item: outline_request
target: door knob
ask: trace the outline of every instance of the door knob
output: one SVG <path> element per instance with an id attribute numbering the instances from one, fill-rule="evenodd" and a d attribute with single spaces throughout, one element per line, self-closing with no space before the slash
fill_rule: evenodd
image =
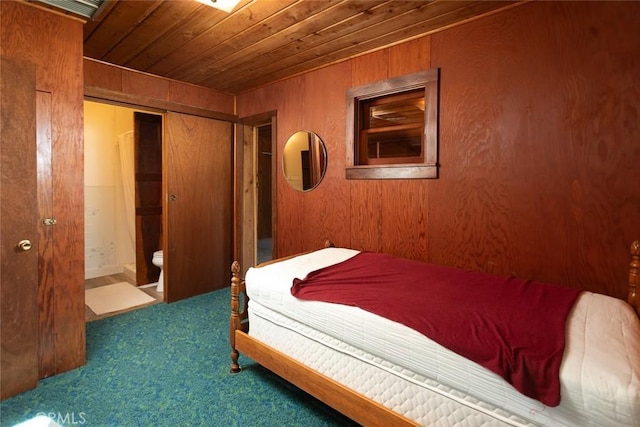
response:
<path id="1" fill-rule="evenodd" d="M 31 240 L 21 240 L 17 245 L 18 249 L 22 250 L 23 251 L 27 251 L 31 249 L 32 245 L 30 241 Z"/>

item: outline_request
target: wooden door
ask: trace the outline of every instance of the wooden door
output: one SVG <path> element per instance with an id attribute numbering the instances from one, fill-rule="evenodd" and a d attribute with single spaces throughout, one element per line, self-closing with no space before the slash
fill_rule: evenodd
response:
<path id="1" fill-rule="evenodd" d="M 259 247 L 255 244 L 262 238 L 271 237 L 271 247 L 270 258 L 276 258 L 277 240 L 276 218 L 277 194 L 276 188 L 277 182 L 277 156 L 275 142 L 277 138 L 277 113 L 273 111 L 241 119 L 241 124 L 238 128 L 237 144 L 235 148 L 236 200 L 236 214 L 234 228 L 234 257 L 239 261 L 243 274 L 249 268 L 257 264 Z"/>
<path id="2" fill-rule="evenodd" d="M 1 58 L 0 63 L 0 145 L 0 186 L 0 240 L 1 249 L 0 270 L 0 338 L 1 342 L 0 365 L 0 398 L 3 399 L 35 387 L 39 378 L 38 355 L 38 252 L 36 180 L 36 108 L 35 69 L 32 64 Z"/>
<path id="3" fill-rule="evenodd" d="M 135 203 L 136 233 L 136 285 L 142 285 L 157 282 L 161 269 L 152 264 L 153 253 L 162 249 L 162 125 L 162 115 L 134 112 L 134 133 Z"/>
<path id="4" fill-rule="evenodd" d="M 165 253 L 163 262 L 166 300 L 171 302 L 225 287 L 230 284 L 232 195 L 232 123 L 190 115 L 168 112 L 165 117 L 164 172 L 165 192 L 164 225 Z"/>

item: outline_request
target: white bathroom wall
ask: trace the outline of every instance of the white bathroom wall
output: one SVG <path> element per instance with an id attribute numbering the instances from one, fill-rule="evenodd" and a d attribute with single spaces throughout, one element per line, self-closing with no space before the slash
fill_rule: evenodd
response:
<path id="1" fill-rule="evenodd" d="M 131 240 L 127 231 L 120 178 L 117 136 L 133 129 L 133 109 L 85 101 L 84 107 L 85 163 L 85 279 L 123 272 L 123 264 L 135 263 L 135 244 Z"/>
<path id="2" fill-rule="evenodd" d="M 118 180 L 116 187 L 116 250 L 118 257 L 118 263 L 121 265 L 126 265 L 133 269 L 133 273 L 135 278 L 135 237 L 132 238 L 127 228 L 127 222 L 132 221 L 135 225 L 135 212 L 126 212 L 124 204 L 124 200 L 121 175 L 117 174 Z M 117 137 L 129 131 L 133 131 L 134 125 L 134 118 L 133 114 L 136 110 L 120 107 L 114 107 L 115 109 L 115 158 L 116 170 L 120 173 L 120 169 L 119 152 L 117 144 Z M 125 214 L 129 216 L 129 219 L 125 218 Z"/>

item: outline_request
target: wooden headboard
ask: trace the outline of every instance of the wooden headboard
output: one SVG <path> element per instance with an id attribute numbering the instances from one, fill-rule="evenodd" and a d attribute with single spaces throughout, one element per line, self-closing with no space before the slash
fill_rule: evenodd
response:
<path id="1" fill-rule="evenodd" d="M 640 286 L 640 240 L 635 240 L 632 244 L 630 249 L 631 259 L 629 274 L 629 286 L 628 301 L 631 306 L 635 308 L 636 312 L 640 315 L 640 297 L 637 290 Z"/>

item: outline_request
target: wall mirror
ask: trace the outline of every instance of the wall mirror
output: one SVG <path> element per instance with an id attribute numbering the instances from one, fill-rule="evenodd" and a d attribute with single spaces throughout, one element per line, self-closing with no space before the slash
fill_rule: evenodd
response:
<path id="1" fill-rule="evenodd" d="M 284 147 L 283 154 L 283 170 L 285 178 L 291 187 L 299 191 L 308 191 L 318 186 L 322 180 L 325 174 L 327 165 L 327 156 L 325 144 L 318 135 L 310 131 L 298 131 L 289 137 Z"/>

